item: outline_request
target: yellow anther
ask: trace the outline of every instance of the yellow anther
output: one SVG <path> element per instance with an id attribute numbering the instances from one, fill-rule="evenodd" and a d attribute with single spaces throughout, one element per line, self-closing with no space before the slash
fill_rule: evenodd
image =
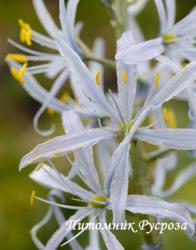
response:
<path id="1" fill-rule="evenodd" d="M 33 190 L 30 197 L 30 205 L 33 206 L 34 205 L 36 193 L 35 190 Z"/>
<path id="2" fill-rule="evenodd" d="M 97 71 L 95 77 L 96 83 L 98 87 L 101 83 L 101 72 L 99 71 Z"/>
<path id="3" fill-rule="evenodd" d="M 69 99 L 69 95 L 66 91 L 60 98 L 60 101 L 65 102 L 67 102 Z"/>
<path id="4" fill-rule="evenodd" d="M 36 168 L 36 171 L 38 171 L 44 166 L 44 162 L 41 162 L 43 163 L 38 164 Z"/>
<path id="5" fill-rule="evenodd" d="M 26 62 L 21 68 L 22 69 L 18 70 L 17 69 L 13 67 L 12 69 L 11 67 L 11 73 L 14 78 L 22 85 L 24 84 L 24 80 L 23 77 L 27 68 L 27 67 L 28 66 Z"/>
<path id="6" fill-rule="evenodd" d="M 158 71 L 155 76 L 155 84 L 157 90 L 159 86 L 160 77 L 160 73 Z"/>
<path id="7" fill-rule="evenodd" d="M 53 115 L 54 117 L 55 112 L 56 111 L 52 108 L 48 107 L 47 110 L 48 115 L 52 117 Z"/>
<path id="8" fill-rule="evenodd" d="M 27 56 L 26 56 L 22 54 L 8 54 L 5 59 L 7 61 L 8 60 L 12 60 L 22 63 L 26 63 L 28 60 Z"/>
<path id="9" fill-rule="evenodd" d="M 22 43 L 26 43 L 29 46 L 33 45 L 32 44 L 32 30 L 29 24 L 24 22 L 24 21 L 20 19 L 19 21 L 20 29 L 21 27 L 20 34 L 20 40 Z"/>
<path id="10" fill-rule="evenodd" d="M 127 74 L 125 70 L 123 69 L 121 73 L 122 77 L 122 82 L 123 80 L 124 84 L 127 84 Z"/>
<path id="11" fill-rule="evenodd" d="M 173 110 L 164 108 L 164 119 L 166 123 L 167 123 L 170 128 L 175 128 L 177 127 L 176 118 L 175 112 Z"/>
<path id="12" fill-rule="evenodd" d="M 105 206 L 105 204 L 98 203 L 101 202 L 106 203 L 107 199 L 107 198 L 103 196 L 98 195 L 93 197 L 92 196 L 92 200 L 89 204 L 93 207 L 98 208 L 104 208 Z M 99 202 L 96 202 L 97 201 Z"/>
<path id="13" fill-rule="evenodd" d="M 169 124 L 167 123 L 169 123 L 169 119 L 168 115 L 167 110 L 165 107 L 163 110 L 163 115 L 165 123 Z"/>
<path id="14" fill-rule="evenodd" d="M 165 41 L 172 40 L 176 39 L 178 37 L 174 34 L 165 34 L 164 33 L 163 38 Z"/>

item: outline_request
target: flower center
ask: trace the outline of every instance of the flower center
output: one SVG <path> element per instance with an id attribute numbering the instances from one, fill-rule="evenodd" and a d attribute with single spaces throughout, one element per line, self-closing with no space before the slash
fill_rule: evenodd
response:
<path id="1" fill-rule="evenodd" d="M 89 204 L 93 207 L 96 208 L 104 208 L 106 204 L 103 203 L 106 203 L 107 199 L 107 198 L 103 196 L 98 195 L 93 197 L 92 198 L 92 202 L 91 200 Z"/>

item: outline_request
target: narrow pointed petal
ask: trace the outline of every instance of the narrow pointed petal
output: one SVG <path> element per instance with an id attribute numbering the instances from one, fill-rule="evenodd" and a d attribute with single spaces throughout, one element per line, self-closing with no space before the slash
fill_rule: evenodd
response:
<path id="1" fill-rule="evenodd" d="M 182 206 L 177 203 L 170 203 L 155 197 L 142 195 L 129 195 L 128 198 L 127 206 L 127 210 L 133 213 L 149 214 L 158 218 L 167 218 L 167 219 L 181 223 L 186 223 L 187 227 L 187 232 L 191 237 L 194 235 L 195 231 L 195 227 L 193 221 L 190 216 L 189 212 Z"/>
<path id="2" fill-rule="evenodd" d="M 165 3 L 166 3 L 167 17 L 167 28 L 171 28 L 174 25 L 176 16 L 176 0 L 166 0 Z"/>
<path id="3" fill-rule="evenodd" d="M 157 10 L 159 18 L 160 24 L 161 34 L 163 31 L 166 27 L 166 15 L 164 5 L 163 0 L 154 0 L 154 1 L 156 5 Z"/>
<path id="4" fill-rule="evenodd" d="M 195 74 L 196 66 L 196 62 L 192 62 L 185 67 L 178 73 L 164 86 L 157 92 L 157 94 L 152 97 L 147 103 L 144 108 L 144 110 L 146 106 L 152 106 L 153 110 L 155 108 L 161 107 L 161 106 L 164 102 L 168 101 L 179 94 L 185 89 L 192 83 L 195 81 L 196 77 L 196 72 Z"/>
<path id="5" fill-rule="evenodd" d="M 90 230 L 89 235 L 89 244 L 87 248 L 84 249 L 86 250 L 100 250 L 99 235 L 99 234 L 98 230 Z M 89 221 L 92 221 L 93 217 L 91 214 L 89 217 Z M 96 220 L 95 223 L 97 223 Z"/>
<path id="6" fill-rule="evenodd" d="M 126 151 L 124 153 L 119 165 L 117 167 L 114 175 L 112 179 L 111 187 L 110 192 L 111 201 L 111 205 L 113 213 L 113 221 L 117 223 L 123 223 L 125 220 L 125 211 L 127 202 L 128 188 L 128 181 L 130 169 L 129 168 L 129 162 L 128 164 L 129 158 L 129 147 L 126 147 Z"/>
<path id="7" fill-rule="evenodd" d="M 152 186 L 152 192 L 154 195 L 158 195 L 158 193 L 159 193 L 163 190 L 165 183 L 167 175 L 167 172 L 175 168 L 176 167 L 177 159 L 176 154 L 173 154 L 173 153 L 163 158 L 158 160 L 156 166 L 154 176 L 154 182 Z"/>
<path id="8" fill-rule="evenodd" d="M 106 229 L 100 231 L 103 238 L 105 244 L 108 250 L 124 250 L 124 248 L 121 244 L 117 239 L 115 235 L 110 231 Z M 106 222 L 106 215 L 104 210 L 100 216 L 100 222 L 104 225 Z"/>
<path id="9" fill-rule="evenodd" d="M 80 0 L 69 0 L 67 4 L 67 15 L 70 27 L 73 28 L 76 20 L 75 21 L 76 17 L 76 14 L 79 1 Z"/>
<path id="10" fill-rule="evenodd" d="M 47 165 L 45 163 L 40 170 L 35 170 L 30 174 L 30 178 L 32 179 L 40 184 L 53 189 L 57 189 L 62 191 L 71 193 L 84 199 L 88 199 L 92 197 L 93 195 L 94 194 L 82 188 L 78 185 L 67 178 L 60 173 L 59 173 Z"/>
<path id="11" fill-rule="evenodd" d="M 127 154 L 129 151 L 130 147 L 129 142 L 125 142 L 123 141 L 117 148 L 112 155 L 110 169 L 109 167 L 108 173 L 106 177 L 104 186 L 105 190 L 105 191 L 109 196 L 111 189 L 110 191 L 111 187 L 112 181 L 117 169 L 120 171 L 120 167 L 122 162 L 126 163 L 127 155 Z"/>
<path id="12" fill-rule="evenodd" d="M 163 144 L 169 147 L 174 149 L 185 150 L 192 150 L 196 149 L 196 129 L 145 129 L 140 128 L 142 129 L 138 129 L 137 136 L 139 139 L 152 144 L 157 145 L 161 145 Z"/>
<path id="13" fill-rule="evenodd" d="M 162 197 L 167 197 L 173 194 L 174 193 L 183 186 L 183 185 L 196 176 L 196 164 L 193 164 L 187 167 L 178 174 L 174 182 L 170 188 L 166 190 L 159 190 L 161 191 L 156 194 Z"/>
<path id="14" fill-rule="evenodd" d="M 123 51 L 118 51 L 115 58 L 117 59 L 115 60 L 121 60 L 123 63 L 131 65 L 132 64 L 138 64 L 136 63 L 147 61 L 152 59 L 158 56 L 162 53 L 164 52 L 164 47 L 162 43 L 162 38 L 156 38 L 158 39 L 153 39 L 148 41 L 142 42 L 130 47 L 129 49 L 121 50 Z"/>
<path id="15" fill-rule="evenodd" d="M 65 1 L 63 0 L 59 0 L 59 5 L 60 19 L 63 35 L 63 37 L 69 45 L 70 46 L 75 50 L 78 52 L 79 52 L 79 49 L 74 39 L 74 26 L 71 27 L 70 24 L 68 15 L 67 10 L 65 6 Z"/>
<path id="16" fill-rule="evenodd" d="M 55 127 L 54 126 L 47 130 L 43 131 L 39 128 L 39 120 L 41 116 L 45 110 L 46 108 L 50 106 L 51 99 L 55 97 L 55 96 L 58 92 L 67 79 L 68 77 L 68 72 L 66 71 L 60 75 L 54 83 L 46 99 L 47 100 L 44 100 L 43 104 L 38 112 L 34 118 L 33 124 L 34 126 L 35 131 L 36 131 L 40 134 L 44 136 L 47 136 L 54 132 Z"/>
<path id="17" fill-rule="evenodd" d="M 59 207 L 53 206 L 53 213 L 56 220 L 59 226 L 61 226 L 65 221 L 65 217 L 63 213 Z M 62 193 L 57 190 L 52 190 L 49 194 L 49 200 L 53 201 L 51 202 L 56 202 L 56 198 L 60 199 L 63 202 L 65 202 L 65 199 Z M 70 245 L 73 250 L 83 250 L 83 249 L 78 242 L 77 239 L 74 239 L 74 240 L 70 242 Z M 72 238 L 73 238 L 74 234 L 73 236 L 72 232 L 70 232 L 67 234 L 67 238 L 68 240 Z"/>
<path id="18" fill-rule="evenodd" d="M 61 50 L 64 60 L 66 63 L 68 68 L 72 75 L 73 79 L 74 79 L 80 84 L 82 89 L 84 93 L 94 105 L 98 107 L 106 114 L 113 117 L 116 117 L 116 113 L 112 110 L 111 106 L 106 99 L 106 98 L 102 91 L 96 86 L 95 81 L 92 77 L 91 73 L 90 72 L 77 54 L 61 39 L 58 39 L 58 45 L 60 50 Z"/>
<path id="19" fill-rule="evenodd" d="M 31 235 L 33 242 L 38 249 L 41 250 L 45 250 L 45 246 L 44 245 L 39 239 L 37 233 L 38 235 L 39 229 L 40 231 L 42 227 L 43 227 L 49 222 L 52 217 L 52 210 L 50 207 L 47 213 L 41 221 L 35 225 L 33 227 L 31 230 Z"/>
<path id="20" fill-rule="evenodd" d="M 20 163 L 19 169 L 21 170 L 28 165 L 31 164 L 43 161 L 49 159 L 61 156 L 73 150 L 89 146 L 92 146 L 98 142 L 111 136 L 112 136 L 112 133 L 104 129 L 90 129 L 92 130 L 88 130 L 72 135 L 67 135 L 56 137 L 50 140 L 35 147 L 33 150 L 23 157 Z"/>
<path id="21" fill-rule="evenodd" d="M 56 37 L 54 36 L 58 35 L 59 31 L 58 27 L 57 27 L 52 18 L 45 5 L 43 0 L 33 0 L 33 4 L 36 11 L 38 17 L 42 25 L 51 37 Z"/>
<path id="22" fill-rule="evenodd" d="M 37 81 L 32 75 L 27 72 L 24 75 L 24 84 L 22 84 L 22 86 L 27 93 L 38 102 L 42 103 L 47 99 L 48 95 L 48 91 L 45 90 Z M 62 111 L 67 109 L 66 105 L 64 104 L 60 101 L 53 97 L 50 101 L 50 107 L 56 111 L 61 113 Z M 20 69 L 21 65 L 12 61 L 9 61 L 8 63 L 10 67 L 14 67 L 18 70 Z"/>
<path id="23" fill-rule="evenodd" d="M 129 122 L 131 118 L 133 113 L 133 107 L 135 99 L 136 91 L 136 83 L 137 85 L 136 78 L 136 67 L 133 65 L 128 65 L 124 64 L 119 61 L 118 63 L 117 61 L 117 66 L 118 84 L 118 88 L 119 98 L 121 109 L 121 111 L 124 117 L 125 121 Z M 127 83 L 124 83 L 122 79 L 122 73 L 123 71 L 126 72 L 127 80 L 126 78 Z"/>
<path id="24" fill-rule="evenodd" d="M 59 229 L 55 232 L 47 243 L 46 245 L 46 249 L 55 250 L 60 245 L 63 240 L 71 230 L 70 224 L 71 225 L 73 226 L 73 221 L 75 221 L 79 222 L 89 215 L 92 211 L 92 209 L 90 208 L 85 208 L 78 211 L 65 222 L 61 225 Z"/>
<path id="25" fill-rule="evenodd" d="M 80 149 L 74 152 L 75 162 L 75 163 L 78 167 L 78 169 L 83 177 L 84 177 L 85 181 L 90 188 L 96 193 L 97 193 L 101 190 L 99 183 L 98 176 L 95 165 L 94 165 L 92 147 L 88 147 L 84 149 Z M 84 130 L 83 124 L 81 122 L 79 116 L 75 113 L 71 111 L 67 111 L 69 112 L 64 112 L 62 118 L 65 131 L 68 134 L 72 134 L 77 133 Z"/>

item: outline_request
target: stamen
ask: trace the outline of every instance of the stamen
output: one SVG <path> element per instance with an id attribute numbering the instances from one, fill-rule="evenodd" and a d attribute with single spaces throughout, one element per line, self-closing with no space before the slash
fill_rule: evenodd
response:
<path id="1" fill-rule="evenodd" d="M 11 68 L 11 73 L 14 78 L 22 85 L 24 84 L 24 80 L 23 77 L 27 68 L 27 63 L 25 63 L 21 68 L 19 71 L 15 68 L 13 68 L 15 67 Z"/>
<path id="2" fill-rule="evenodd" d="M 22 43 L 26 43 L 29 46 L 33 45 L 32 44 L 32 30 L 29 24 L 24 22 L 24 21 L 20 19 L 19 21 L 20 29 L 21 27 L 20 34 L 20 40 Z"/>
<path id="3" fill-rule="evenodd" d="M 33 190 L 30 197 L 30 205 L 33 206 L 34 205 L 36 193 L 35 190 Z"/>
<path id="4" fill-rule="evenodd" d="M 122 80 L 126 86 L 127 82 L 127 75 L 125 70 L 122 70 L 122 74 L 121 72 L 122 76 Z"/>
<path id="5" fill-rule="evenodd" d="M 12 60 L 22 63 L 26 63 L 28 60 L 27 56 L 26 56 L 22 54 L 8 54 L 5 59 L 7 61 L 8 60 Z"/>
<path id="6" fill-rule="evenodd" d="M 101 84 L 101 72 L 99 71 L 97 71 L 95 77 L 97 87 L 98 86 Z"/>
<path id="7" fill-rule="evenodd" d="M 92 207 L 99 208 L 104 208 L 106 204 L 107 198 L 103 196 L 98 195 L 94 197 L 92 197 L 92 201 L 89 203 Z M 102 202 L 104 204 L 101 204 Z M 99 203 L 100 201 L 101 203 Z"/>
<path id="8" fill-rule="evenodd" d="M 177 127 L 176 116 L 174 111 L 170 109 L 168 109 L 165 111 L 167 119 L 164 118 L 165 122 L 167 123 L 170 128 L 175 128 Z"/>
<path id="9" fill-rule="evenodd" d="M 158 71 L 155 76 L 155 84 L 157 90 L 159 86 L 160 77 L 160 73 Z"/>
<path id="10" fill-rule="evenodd" d="M 167 111 L 167 109 L 165 107 L 163 110 L 163 114 L 165 123 L 169 124 L 169 117 Z"/>

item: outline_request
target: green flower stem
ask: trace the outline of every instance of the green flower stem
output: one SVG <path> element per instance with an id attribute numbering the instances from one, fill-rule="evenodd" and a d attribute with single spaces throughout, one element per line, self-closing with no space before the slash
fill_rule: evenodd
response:
<path id="1" fill-rule="evenodd" d="M 150 169 L 146 161 L 145 162 L 142 156 L 143 154 L 143 146 L 142 142 L 134 141 L 131 146 L 131 161 L 133 173 L 132 183 L 133 185 L 133 193 L 136 194 L 147 195 L 151 195 L 151 182 L 152 184 Z M 162 242 L 159 232 L 155 230 L 150 233 L 151 234 L 146 234 L 147 231 L 149 231 L 149 228 L 146 228 L 146 233 L 144 230 L 144 240 L 147 245 L 156 247 L 157 250 L 163 249 Z M 142 220 L 147 220 L 152 223 L 157 221 L 154 217 L 147 215 L 143 215 L 139 218 Z"/>
<path id="2" fill-rule="evenodd" d="M 116 35 L 118 39 L 125 30 L 126 30 L 127 26 L 128 17 L 127 6 L 128 8 L 127 0 L 114 0 L 113 4 L 113 8 L 115 15 L 114 25 L 116 30 Z"/>

